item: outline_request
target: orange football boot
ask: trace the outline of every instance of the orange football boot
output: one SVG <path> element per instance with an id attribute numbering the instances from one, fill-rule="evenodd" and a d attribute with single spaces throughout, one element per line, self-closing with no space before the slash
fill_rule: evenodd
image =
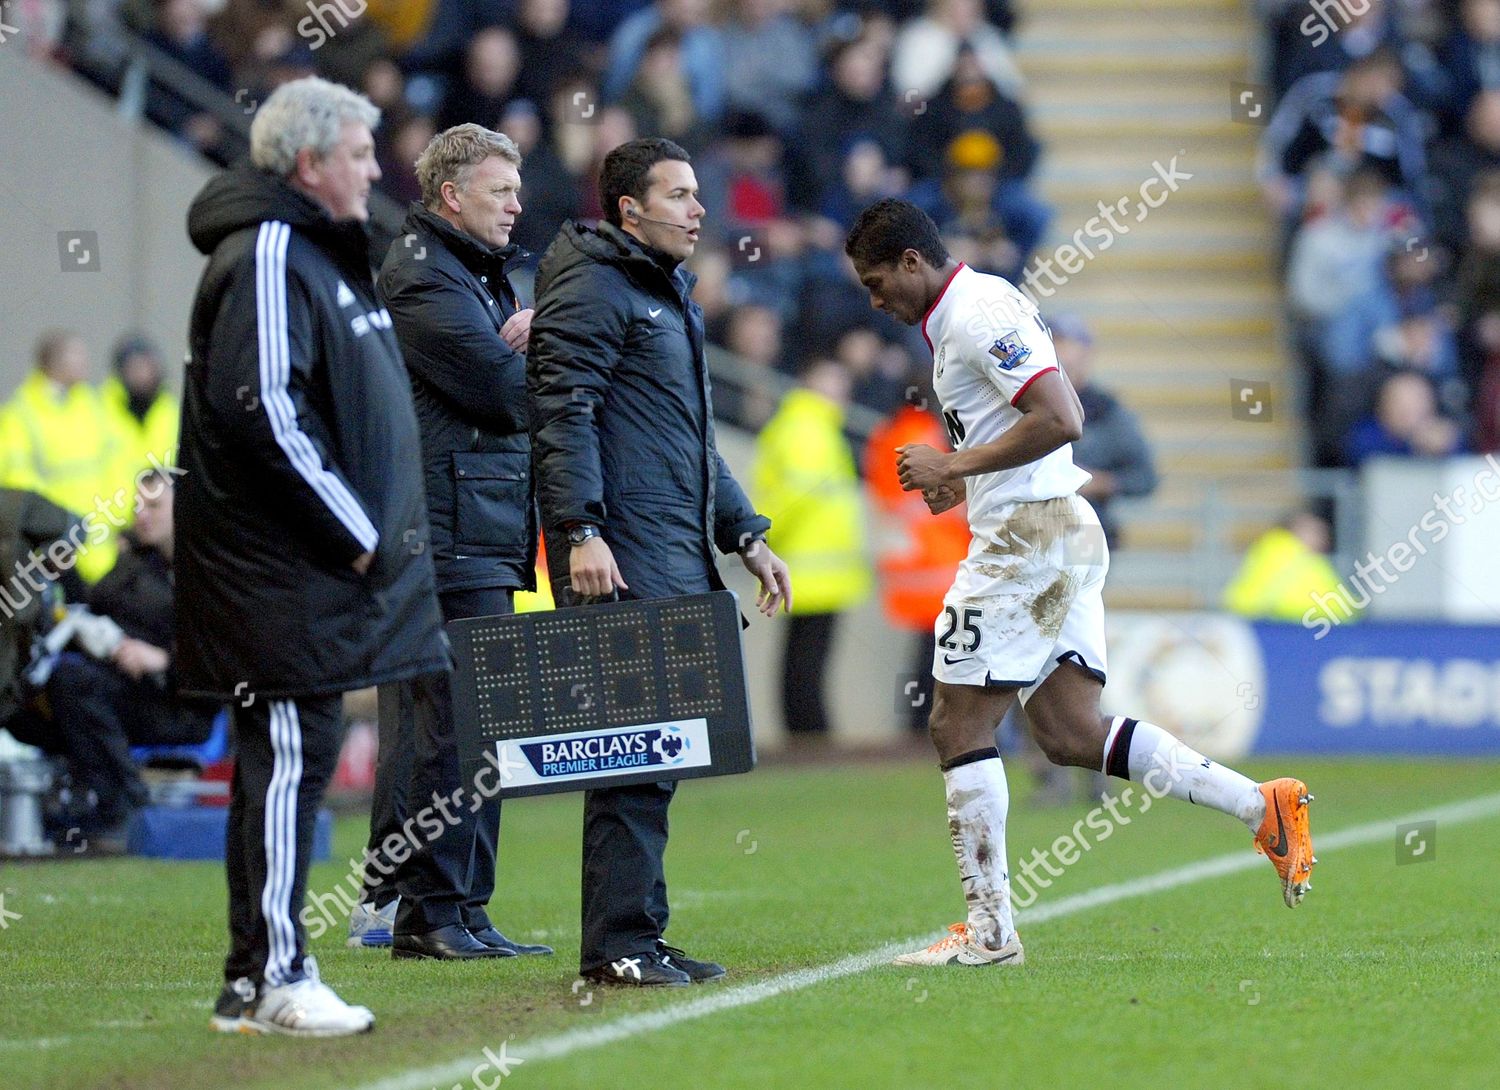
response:
<path id="1" fill-rule="evenodd" d="M 1288 907 L 1296 907 L 1310 888 L 1311 867 L 1318 862 L 1313 854 L 1307 811 L 1308 804 L 1314 799 L 1303 782 L 1294 778 L 1281 778 L 1258 785 L 1265 801 L 1265 817 L 1255 836 L 1255 849 L 1270 859 L 1282 882 L 1284 901 Z"/>

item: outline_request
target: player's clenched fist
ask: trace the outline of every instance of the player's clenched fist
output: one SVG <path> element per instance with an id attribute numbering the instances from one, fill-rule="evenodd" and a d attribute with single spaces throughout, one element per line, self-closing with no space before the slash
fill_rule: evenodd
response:
<path id="1" fill-rule="evenodd" d="M 942 485 L 935 488 L 923 489 L 922 494 L 930 512 L 934 515 L 939 515 L 957 506 L 965 500 L 965 490 L 961 481 L 958 486 Z"/>
<path id="2" fill-rule="evenodd" d="M 897 463 L 898 475 L 904 491 L 921 490 L 925 492 L 943 487 L 950 487 L 946 473 L 946 463 L 951 456 L 925 444 L 908 444 L 897 448 Z"/>

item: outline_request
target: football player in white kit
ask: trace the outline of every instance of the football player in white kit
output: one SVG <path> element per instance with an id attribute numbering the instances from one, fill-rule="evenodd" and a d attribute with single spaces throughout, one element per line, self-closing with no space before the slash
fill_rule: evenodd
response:
<path id="1" fill-rule="evenodd" d="M 1275 864 L 1287 906 L 1295 907 L 1308 889 L 1313 856 L 1306 807 L 1312 797 L 1300 779 L 1284 778 L 1260 784 L 1199 754 L 1155 724 L 1100 713 L 1106 667 L 1102 589 L 1109 559 L 1096 513 L 1076 491 L 1089 477 L 1072 462 L 1071 447 L 1085 425 L 1078 397 L 1058 364 L 1049 333 L 1033 302 L 1002 278 L 977 272 L 950 258 L 931 219 L 911 202 L 886 198 L 863 211 L 844 247 L 875 308 L 921 329 L 933 353 L 934 384 L 954 450 L 951 454 L 923 445 L 904 445 L 896 454 L 904 490 L 920 490 L 936 514 L 967 500 L 972 542 L 936 621 L 935 688 L 930 730 L 945 778 L 949 827 L 969 915 L 932 946 L 896 958 L 899 965 L 1021 965 L 1025 955 L 1011 913 L 1005 837 L 1009 789 L 992 733 L 1019 694 L 1039 745 L 1052 762 L 1098 770 L 1236 817 L 1255 834 L 1254 845 Z"/>

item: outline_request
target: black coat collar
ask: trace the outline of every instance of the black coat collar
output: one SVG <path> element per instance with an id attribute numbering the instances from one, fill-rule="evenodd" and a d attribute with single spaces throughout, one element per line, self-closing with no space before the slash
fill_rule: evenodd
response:
<path id="1" fill-rule="evenodd" d="M 446 220 L 419 203 L 414 203 L 410 208 L 405 226 L 408 233 L 424 230 L 432 234 L 468 269 L 477 275 L 504 275 L 506 263 L 524 255 L 524 251 L 515 243 L 498 248 L 491 248 L 451 224 Z"/>
<path id="2" fill-rule="evenodd" d="M 638 267 L 650 266 L 666 278 L 677 293 L 684 299 L 688 297 L 697 281 L 696 275 L 688 271 L 678 259 L 644 243 L 631 234 L 608 222 L 601 222 L 595 231 L 599 236 L 613 243 L 621 251 L 622 259 L 621 263 Z"/>

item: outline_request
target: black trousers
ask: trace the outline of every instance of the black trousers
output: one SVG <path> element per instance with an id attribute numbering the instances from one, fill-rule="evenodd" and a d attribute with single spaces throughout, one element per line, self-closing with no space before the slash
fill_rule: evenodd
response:
<path id="1" fill-rule="evenodd" d="M 107 662 L 69 653 L 60 658 L 48 682 L 47 693 L 54 715 L 45 749 L 66 755 L 76 781 L 96 794 L 98 802 L 92 821 L 100 827 L 110 827 L 129 816 L 130 811 L 147 803 L 147 790 L 129 751 L 132 745 L 196 744 L 205 740 L 212 730 L 212 713 L 181 706 L 165 688 L 148 679 L 134 680 Z"/>
<path id="2" fill-rule="evenodd" d="M 783 659 L 782 684 L 782 700 L 785 726 L 790 733 L 828 735 L 830 728 L 823 691 L 838 613 L 820 613 L 816 614 L 793 614 L 789 620 Z"/>
<path id="3" fill-rule="evenodd" d="M 456 923 L 477 931 L 492 925 L 485 907 L 494 894 L 500 808 L 499 797 L 487 799 L 472 811 L 473 785 L 463 780 L 453 726 L 450 678 L 444 673 L 379 687 L 380 745 L 369 851 L 372 860 L 387 859 L 380 843 L 393 832 L 406 839 L 401 830 L 408 818 L 462 787 L 465 793 L 459 804 L 442 811 L 443 833 L 428 842 L 419 823 L 413 827 L 422 845 L 386 876 L 379 875 L 375 866 L 366 867 L 365 899 L 381 907 L 398 894 L 402 897 L 395 927 L 400 933 L 419 934 Z M 498 587 L 440 593 L 440 603 L 446 621 L 472 617 L 506 615 L 513 611 L 513 590 Z"/>
<path id="4" fill-rule="evenodd" d="M 233 706 L 237 753 L 228 818 L 226 857 L 229 898 L 230 951 L 224 971 L 228 981 L 243 977 L 274 987 L 303 977 L 306 942 L 300 914 L 304 898 L 317 812 L 337 763 L 343 737 L 341 696 L 334 695 L 282 700 L 254 699 L 249 707 Z"/>
<path id="5" fill-rule="evenodd" d="M 618 787 L 585 791 L 582 839 L 580 972 L 588 972 L 622 958 L 654 949 L 665 933 L 670 918 L 663 860 L 668 840 L 668 809 L 677 785 L 673 780 Z M 610 599 L 581 599 L 572 592 L 568 573 L 568 551 L 565 544 L 549 552 L 554 596 L 559 607 L 593 604 Z M 706 570 L 700 586 L 685 586 L 679 593 L 701 593 L 710 589 Z"/>
<path id="6" fill-rule="evenodd" d="M 587 972 L 621 958 L 653 949 L 666 931 L 669 915 L 663 860 L 668 838 L 668 808 L 676 789 L 675 780 L 593 790 L 585 793 L 582 863 L 582 919 L 580 972 Z"/>

